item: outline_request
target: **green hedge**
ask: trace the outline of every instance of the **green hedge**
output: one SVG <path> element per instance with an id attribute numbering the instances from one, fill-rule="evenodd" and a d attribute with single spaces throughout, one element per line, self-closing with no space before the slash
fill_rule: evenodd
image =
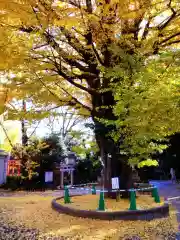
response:
<path id="1" fill-rule="evenodd" d="M 7 183 L 3 184 L 2 188 L 7 189 L 11 189 L 12 191 L 19 190 L 36 191 L 43 191 L 48 188 L 51 187 L 44 183 L 44 181 L 36 177 L 35 177 L 30 180 L 26 178 L 27 179 L 20 177 L 22 176 L 7 176 L 6 182 Z"/>
<path id="2" fill-rule="evenodd" d="M 4 188 L 13 190 L 17 190 L 17 189 L 21 188 L 22 183 L 22 179 L 21 176 L 7 176 L 6 183 L 4 184 Z"/>

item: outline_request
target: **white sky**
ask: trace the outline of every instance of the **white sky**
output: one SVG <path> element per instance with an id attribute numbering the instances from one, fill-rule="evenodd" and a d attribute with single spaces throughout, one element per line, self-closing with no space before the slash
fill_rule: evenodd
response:
<path id="1" fill-rule="evenodd" d="M 3 124 L 7 132 L 9 137 L 10 137 L 12 132 L 14 132 L 17 128 L 18 135 L 16 139 L 16 143 L 21 143 L 22 136 L 21 131 L 21 122 L 19 121 L 15 121 L 7 120 L 9 121 L 5 121 Z M 35 132 L 34 131 L 35 127 L 34 126 L 27 129 L 27 132 L 28 136 L 32 134 L 33 131 L 37 137 L 43 137 L 51 133 L 50 128 L 47 127 L 48 121 L 47 119 L 43 119 L 45 120 L 41 120 L 41 121 L 37 128 Z M 81 131 L 85 132 L 85 138 L 93 135 L 93 133 L 89 128 L 85 128 L 84 123 L 86 122 L 82 121 L 83 122 L 78 124 L 72 129 L 75 130 L 83 130 Z M 58 132 L 61 126 L 62 122 L 60 119 L 59 121 L 55 121 L 54 126 L 55 133 L 56 132 Z M 3 143 L 5 138 L 5 134 L 1 126 L 0 127 L 0 141 L 1 145 Z"/>

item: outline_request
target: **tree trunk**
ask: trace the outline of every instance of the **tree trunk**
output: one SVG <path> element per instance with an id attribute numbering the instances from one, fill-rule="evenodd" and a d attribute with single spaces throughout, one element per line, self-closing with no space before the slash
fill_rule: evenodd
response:
<path id="1" fill-rule="evenodd" d="M 119 179 L 120 189 L 126 190 L 127 189 L 132 188 L 132 170 L 128 163 L 128 160 L 124 157 L 120 155 L 119 148 L 116 144 L 111 138 L 111 140 L 106 136 L 102 136 L 100 133 L 99 135 L 96 131 L 96 139 L 98 144 L 101 151 L 101 158 L 103 162 L 104 166 L 103 177 L 104 182 L 103 186 L 106 191 L 107 189 L 107 194 L 106 192 L 105 197 L 117 198 L 116 197 L 116 192 L 112 192 L 112 189 L 111 178 L 116 177 L 120 178 Z M 128 192 L 126 191 L 127 192 L 122 192 L 122 197 L 128 197 Z"/>
<path id="2" fill-rule="evenodd" d="M 25 124 L 25 120 L 23 117 L 21 120 L 22 137 L 22 144 L 23 146 L 27 146 L 28 142 L 27 130 Z M 26 103 L 24 99 L 22 103 L 22 108 L 24 112 L 25 115 L 26 109 Z"/>
<path id="3" fill-rule="evenodd" d="M 114 99 L 113 93 L 111 90 L 107 91 L 107 89 L 111 87 L 109 84 L 111 82 L 110 79 L 103 79 L 103 83 L 102 87 L 106 90 L 101 94 L 97 96 L 92 96 L 92 105 L 93 107 L 92 114 L 95 127 L 95 135 L 97 143 L 101 152 L 101 158 L 104 164 L 104 186 L 108 191 L 107 196 L 115 197 L 117 193 L 112 193 L 112 189 L 111 178 L 114 177 L 119 177 L 120 189 L 128 189 L 132 187 L 132 170 L 128 163 L 128 159 L 120 154 L 120 143 L 116 143 L 110 136 L 112 132 L 117 130 L 116 127 L 115 122 L 117 119 L 113 112 L 113 107 L 116 103 Z M 115 123 L 107 126 L 100 119 L 110 121 Z M 102 86 L 99 86 L 94 85 L 94 90 Z M 128 196 L 127 192 L 123 192 L 123 196 Z"/>

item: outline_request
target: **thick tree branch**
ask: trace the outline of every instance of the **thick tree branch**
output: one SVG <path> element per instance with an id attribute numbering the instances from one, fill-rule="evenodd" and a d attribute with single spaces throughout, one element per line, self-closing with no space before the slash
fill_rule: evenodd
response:
<path id="1" fill-rule="evenodd" d="M 180 32 L 178 32 L 170 36 L 159 42 L 160 46 L 162 43 L 164 47 L 164 43 L 168 42 L 170 40 L 175 37 L 180 36 Z M 180 42 L 180 39 L 179 40 Z M 168 46 L 168 43 L 167 44 Z"/>
<path id="2" fill-rule="evenodd" d="M 60 28 L 63 32 L 66 37 L 68 41 L 70 46 L 74 48 L 82 57 L 83 55 L 83 59 L 78 59 L 81 61 L 85 61 L 89 67 L 89 68 L 82 65 L 79 61 L 74 59 L 65 52 L 55 40 L 55 38 L 48 32 L 47 31 L 43 34 L 47 42 L 60 56 L 66 63 L 70 65 L 70 67 L 75 67 L 79 69 L 79 70 L 83 72 L 81 78 L 86 75 L 87 72 L 93 73 L 97 75 L 99 74 L 99 70 L 97 69 L 97 65 L 96 58 L 98 59 L 101 64 L 103 64 L 102 60 L 101 59 L 93 45 L 92 39 L 92 35 L 90 32 L 84 36 L 87 41 L 87 44 L 92 46 L 95 56 L 91 51 L 90 53 L 90 48 L 87 52 L 86 49 L 82 49 L 82 45 L 74 35 L 63 28 Z M 93 90 L 89 88 L 87 88 L 73 81 L 73 79 L 66 76 L 66 80 L 70 83 L 79 88 L 91 94 L 97 93 Z M 22 30 L 28 33 L 37 29 L 32 27 L 28 28 L 22 27 Z M 91 86 L 91 80 L 89 76 L 86 80 L 87 80 L 89 86 Z M 87 0 L 87 4 L 91 4 L 91 0 Z M 61 76 L 65 77 L 61 70 Z M 58 67 L 58 71 L 60 74 L 60 70 Z M 56 69 L 57 67 L 57 62 L 56 64 Z M 94 79 L 98 78 L 96 76 Z M 90 7 L 90 5 L 87 6 Z"/>
<path id="3" fill-rule="evenodd" d="M 39 31 L 39 28 L 35 27 L 31 26 L 33 27 L 20 26 L 22 27 L 19 27 L 19 31 L 25 32 L 26 33 L 30 33 Z"/>
<path id="4" fill-rule="evenodd" d="M 142 36 L 142 40 L 145 40 L 149 32 L 150 28 L 149 29 L 150 23 L 150 22 L 152 19 L 150 16 L 145 26 Z"/>
<path id="5" fill-rule="evenodd" d="M 167 18 L 162 22 L 158 25 L 158 29 L 161 30 L 162 30 L 169 25 L 170 22 L 176 17 L 177 17 L 177 13 L 171 5 L 172 1 L 173 0 L 170 0 L 168 4 L 167 3 L 167 7 L 171 10 L 172 13 L 171 16 L 170 16 Z"/>
<path id="6" fill-rule="evenodd" d="M 78 105 L 82 106 L 82 107 L 90 112 L 93 110 L 89 107 L 85 105 L 76 98 L 73 96 L 67 91 L 63 88 L 61 87 L 63 91 L 73 99 L 76 103 Z"/>
<path id="7" fill-rule="evenodd" d="M 51 95 L 55 97 L 55 99 L 56 99 L 62 104 L 63 102 L 63 106 L 66 106 L 68 103 L 70 106 L 74 106 L 77 104 L 71 101 L 63 101 L 63 100 L 59 98 L 59 96 L 50 89 L 38 75 L 35 71 L 34 73 L 37 78 L 45 88 Z"/>
<path id="8" fill-rule="evenodd" d="M 77 61 L 71 58 L 73 57 L 69 56 L 68 55 L 62 48 L 60 48 L 59 44 L 55 41 L 54 37 L 47 32 L 45 34 L 44 32 L 44 37 L 45 37 L 49 45 L 63 58 L 65 62 L 66 62 L 72 66 L 76 67 L 80 70 L 84 72 L 88 72 L 89 70 L 88 68 L 82 65 Z"/>
<path id="9" fill-rule="evenodd" d="M 90 0 L 86 0 L 86 4 L 87 10 L 88 13 L 92 14 L 93 7 L 92 6 L 92 1 Z"/>
<path id="10" fill-rule="evenodd" d="M 100 56 L 94 45 L 93 41 L 92 43 L 92 48 L 94 52 L 96 57 L 101 65 L 103 66 L 103 61 Z"/>
<path id="11" fill-rule="evenodd" d="M 58 69 L 58 71 L 57 71 L 59 74 L 61 76 L 65 79 L 70 83 L 76 87 L 82 90 L 87 92 L 92 95 L 97 95 L 98 93 L 94 90 L 90 88 L 88 88 L 74 81 L 75 79 L 73 81 L 73 77 L 70 77 L 63 72 L 62 70 Z"/>
<path id="12" fill-rule="evenodd" d="M 170 46 L 171 45 L 180 43 L 180 39 L 172 41 L 171 41 L 167 43 L 162 45 L 163 47 Z"/>
<path id="13" fill-rule="evenodd" d="M 6 137 L 11 147 L 13 147 L 13 144 L 11 140 L 8 135 L 6 128 L 5 128 L 3 123 L 4 122 L 0 121 L 0 126 L 1 126 Z M 6 105 L 8 98 L 8 94 L 9 90 L 10 89 L 6 88 L 5 97 L 3 105 L 4 104 L 3 108 L 4 106 L 3 115 L 6 109 Z"/>
<path id="14" fill-rule="evenodd" d="M 84 49 L 84 47 L 80 42 L 75 36 L 75 35 L 71 33 L 67 30 L 65 28 L 61 28 L 62 33 L 63 32 L 66 37 L 68 41 L 68 44 L 74 48 L 79 54 L 83 56 L 85 62 L 89 65 L 90 65 L 90 59 L 94 58 L 93 53 L 94 52 L 96 58 L 97 58 L 101 65 L 103 65 L 103 62 L 98 53 L 92 41 L 91 43 L 93 52 L 91 52 L 91 49 Z M 83 37 L 87 37 L 86 35 Z"/>
<path id="15" fill-rule="evenodd" d="M 37 124 L 31 133 L 28 137 L 29 140 L 34 134 L 39 126 L 41 122 L 41 120 L 39 120 Z"/>
<path id="16" fill-rule="evenodd" d="M 65 73 L 69 71 L 63 67 L 62 64 L 59 65 L 56 60 L 58 59 L 58 60 L 60 59 L 55 57 L 52 52 L 53 58 L 53 59 L 47 56 L 45 57 L 50 61 L 46 61 L 47 63 L 51 62 L 51 63 L 56 67 L 50 70 L 56 73 L 61 76 L 74 86 L 92 95 L 99 94 L 94 89 L 83 86 L 83 85 L 76 82 L 76 79 L 85 79 L 90 82 L 91 81 L 97 77 L 96 75 L 90 72 L 85 72 L 79 75 L 77 75 L 73 73 L 71 73 L 72 76 L 68 76 L 68 75 Z M 73 74 L 74 76 L 73 78 Z"/>
<path id="17" fill-rule="evenodd" d="M 70 4 L 71 5 L 78 8 L 79 10 L 81 7 L 80 1 L 72 0 L 60 0 L 61 2 Z"/>

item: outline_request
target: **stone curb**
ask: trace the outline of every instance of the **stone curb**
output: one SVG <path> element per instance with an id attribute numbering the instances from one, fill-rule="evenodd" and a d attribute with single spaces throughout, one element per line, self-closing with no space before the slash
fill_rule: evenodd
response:
<path id="1" fill-rule="evenodd" d="M 169 205 L 170 204 L 166 203 L 162 206 L 160 206 L 153 208 L 144 210 L 126 211 L 103 212 L 99 211 L 74 209 L 75 208 L 68 207 L 71 205 L 65 206 L 58 203 L 57 204 L 57 200 L 59 200 L 63 198 L 64 197 L 59 197 L 57 198 L 52 200 L 51 205 L 53 209 L 61 213 L 64 213 L 73 216 L 78 217 L 95 219 L 106 220 L 140 220 L 149 221 L 155 219 L 163 218 L 169 216 Z M 80 195 L 72 195 L 75 196 L 81 196 L 82 194 Z"/>

